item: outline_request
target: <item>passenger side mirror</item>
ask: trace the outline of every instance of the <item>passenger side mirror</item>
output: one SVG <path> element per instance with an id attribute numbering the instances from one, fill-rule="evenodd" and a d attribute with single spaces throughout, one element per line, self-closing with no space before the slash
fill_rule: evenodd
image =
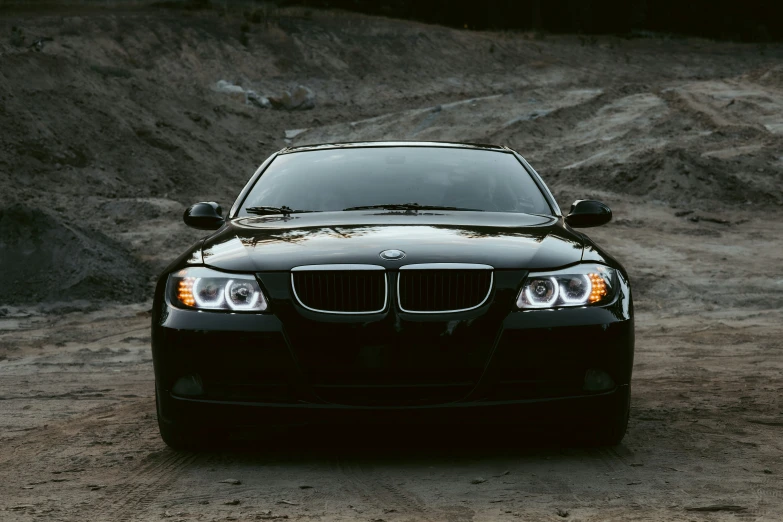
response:
<path id="1" fill-rule="evenodd" d="M 601 202 L 593 200 L 577 200 L 572 205 L 569 213 L 565 219 L 570 226 L 576 228 L 583 228 L 600 226 L 609 222 L 612 217 L 612 212 L 610 208 Z"/>
<path id="2" fill-rule="evenodd" d="M 219 228 L 224 224 L 225 220 L 222 215 L 222 208 L 217 202 L 200 202 L 189 207 L 184 213 L 183 218 L 186 225 L 193 228 L 204 230 L 215 230 Z"/>

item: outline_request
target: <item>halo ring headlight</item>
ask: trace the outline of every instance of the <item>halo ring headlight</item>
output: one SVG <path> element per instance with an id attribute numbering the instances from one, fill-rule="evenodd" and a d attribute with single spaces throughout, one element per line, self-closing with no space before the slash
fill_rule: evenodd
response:
<path id="1" fill-rule="evenodd" d="M 560 294 L 559 285 L 557 281 L 553 276 L 548 278 L 538 278 L 531 280 L 530 284 L 525 286 L 524 290 L 527 301 L 532 307 L 541 308 L 551 307 L 557 300 Z"/>
<path id="2" fill-rule="evenodd" d="M 595 263 L 584 263 L 564 269 L 546 272 L 530 273 L 523 283 L 518 295 L 516 303 L 519 309 L 536 309 L 591 306 L 604 304 L 612 299 L 619 289 L 618 273 L 614 268 Z"/>
<path id="3" fill-rule="evenodd" d="M 268 309 L 268 302 L 256 278 L 251 274 L 227 274 L 204 267 L 188 267 L 169 275 L 167 292 L 171 303 L 178 307 L 199 310 L 238 312 L 262 312 Z"/>

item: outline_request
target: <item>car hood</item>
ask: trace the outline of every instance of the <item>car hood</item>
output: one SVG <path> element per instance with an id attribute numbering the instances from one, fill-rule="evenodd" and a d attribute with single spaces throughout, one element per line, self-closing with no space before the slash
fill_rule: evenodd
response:
<path id="1" fill-rule="evenodd" d="M 297 266 L 324 264 L 370 264 L 393 268 L 408 264 L 429 263 L 475 263 L 491 265 L 497 269 L 534 269 L 555 268 L 579 262 L 582 256 L 583 243 L 580 237 L 563 228 L 560 218 L 516 213 L 371 211 L 367 212 L 331 212 L 300 214 L 289 216 L 256 216 L 231 219 L 220 231 L 205 240 L 202 253 L 205 265 L 231 271 L 285 271 Z M 403 259 L 387 260 L 380 257 L 380 253 L 391 248 L 406 253 Z"/>

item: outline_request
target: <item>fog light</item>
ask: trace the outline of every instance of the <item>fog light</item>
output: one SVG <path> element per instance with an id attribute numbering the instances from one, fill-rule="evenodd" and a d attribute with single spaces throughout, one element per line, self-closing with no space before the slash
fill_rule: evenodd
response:
<path id="1" fill-rule="evenodd" d="M 605 372 L 594 369 L 588 369 L 585 375 L 583 389 L 586 391 L 604 391 L 613 389 L 615 386 L 613 379 Z"/>
<path id="2" fill-rule="evenodd" d="M 203 383 L 200 375 L 194 374 L 196 375 L 189 375 L 179 378 L 174 385 L 171 392 L 175 395 L 189 397 L 204 395 Z"/>

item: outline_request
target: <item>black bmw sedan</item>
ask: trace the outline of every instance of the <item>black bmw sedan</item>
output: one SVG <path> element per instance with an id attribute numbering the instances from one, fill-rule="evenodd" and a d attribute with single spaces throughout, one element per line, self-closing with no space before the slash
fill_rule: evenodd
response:
<path id="1" fill-rule="evenodd" d="M 627 428 L 634 347 L 633 305 L 628 274 L 614 258 L 576 229 L 604 224 L 612 218 L 610 209 L 598 201 L 577 200 L 565 217 L 546 185 L 524 158 L 507 147 L 439 142 L 363 142 L 286 148 L 272 155 L 256 171 L 225 216 L 217 202 L 197 203 L 184 212 L 187 225 L 212 232 L 170 264 L 157 283 L 151 324 L 158 421 L 163 440 L 174 448 L 194 448 L 220 439 L 235 428 L 327 423 L 482 423 L 542 426 L 565 419 L 578 440 L 601 445 L 619 444 Z"/>

